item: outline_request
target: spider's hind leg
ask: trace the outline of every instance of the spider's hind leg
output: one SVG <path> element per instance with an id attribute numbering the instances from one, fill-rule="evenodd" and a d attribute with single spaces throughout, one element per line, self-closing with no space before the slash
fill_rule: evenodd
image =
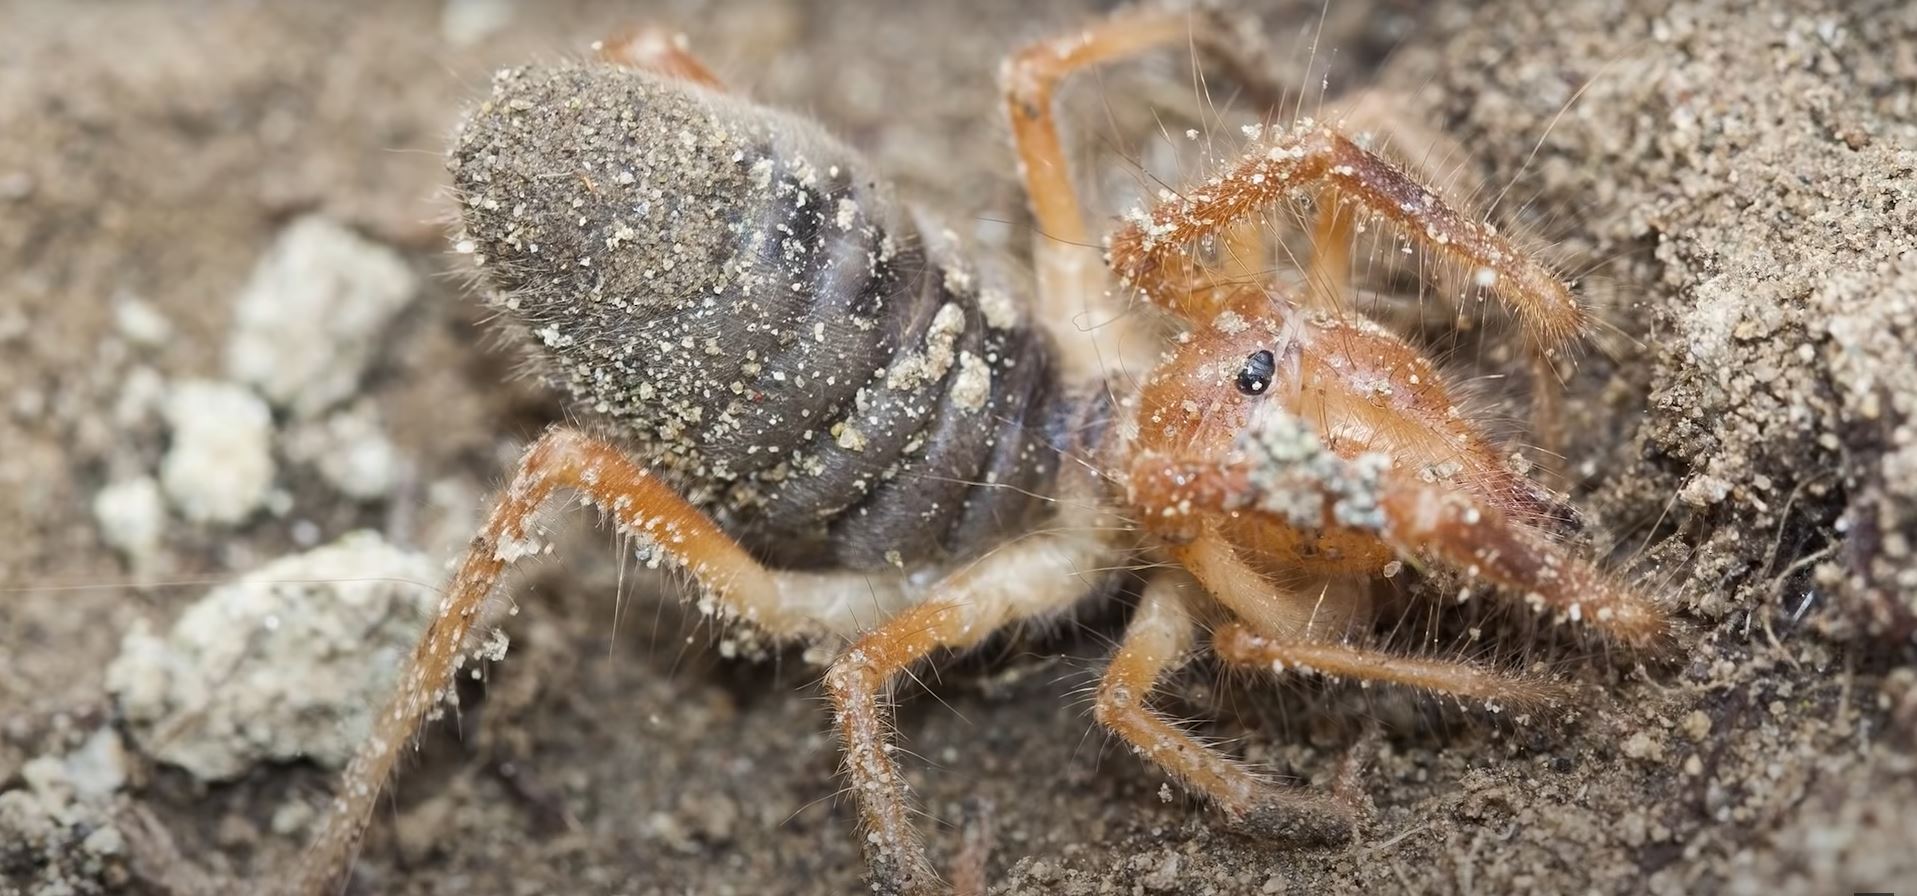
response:
<path id="1" fill-rule="evenodd" d="M 903 896 L 943 896 L 951 889 L 939 880 L 915 825 L 912 793 L 899 764 L 886 705 L 895 685 L 916 665 L 940 651 L 973 647 L 1009 624 L 1042 618 L 1063 611 L 1087 590 L 1079 571 L 1096 567 L 1107 548 L 1095 540 L 1072 534 L 1042 534 L 1019 540 L 986 555 L 932 585 L 922 601 L 876 625 L 843 650 L 823 678 L 842 746 L 843 769 L 867 830 L 863 842 L 875 892 Z"/>

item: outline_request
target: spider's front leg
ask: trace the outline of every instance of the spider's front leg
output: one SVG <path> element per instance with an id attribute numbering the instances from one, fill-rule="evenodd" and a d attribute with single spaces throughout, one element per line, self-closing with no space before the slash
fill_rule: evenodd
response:
<path id="1" fill-rule="evenodd" d="M 1360 147 L 1331 126 L 1309 125 L 1254 148 L 1232 171 L 1153 208 L 1127 223 L 1111 240 L 1108 257 L 1117 276 L 1155 301 L 1172 302 L 1189 291 L 1189 246 L 1196 240 L 1222 232 L 1257 211 L 1300 190 L 1330 188 L 1365 210 L 1396 225 L 1410 238 L 1441 257 L 1479 273 L 1477 279 L 1513 308 L 1539 351 L 1554 351 L 1586 329 L 1587 317 L 1568 286 L 1541 263 L 1521 251 L 1489 225 L 1469 219 L 1386 160 Z"/>
<path id="2" fill-rule="evenodd" d="M 1467 169 L 1463 147 L 1446 134 L 1423 124 L 1417 117 L 1405 113 L 1416 105 L 1412 97 L 1372 87 L 1340 99 L 1336 108 L 1320 116 L 1341 131 L 1358 137 L 1368 148 L 1398 165 L 1412 179 L 1425 184 L 1445 184 L 1448 195 L 1477 197 L 1484 190 Z M 1355 307 L 1353 253 L 1363 212 L 1347 208 L 1335 189 L 1326 189 L 1317 195 L 1311 230 L 1311 251 L 1306 278 L 1305 302 L 1319 310 L 1335 313 L 1347 312 Z M 1446 278 L 1445 287 L 1462 295 L 1463 287 L 1456 276 Z"/>

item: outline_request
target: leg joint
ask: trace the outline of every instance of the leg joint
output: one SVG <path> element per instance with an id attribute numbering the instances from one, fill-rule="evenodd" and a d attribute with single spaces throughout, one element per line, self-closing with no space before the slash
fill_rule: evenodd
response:
<path id="1" fill-rule="evenodd" d="M 1135 696 L 1130 687 L 1108 682 L 1098 689 L 1094 702 L 1093 711 L 1095 720 L 1101 725 L 1109 729 L 1116 729 L 1128 721 L 1139 712 L 1139 708 Z"/>
<path id="2" fill-rule="evenodd" d="M 835 700 L 842 702 L 856 700 L 872 693 L 876 688 L 876 671 L 868 660 L 854 651 L 838 658 L 830 666 L 823 678 L 824 687 Z"/>

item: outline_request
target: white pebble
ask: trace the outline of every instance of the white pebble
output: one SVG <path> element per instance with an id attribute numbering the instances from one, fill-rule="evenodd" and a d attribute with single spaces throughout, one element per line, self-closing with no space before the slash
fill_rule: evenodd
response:
<path id="1" fill-rule="evenodd" d="M 114 482 L 95 494 L 92 509 L 103 540 L 110 546 L 123 553 L 136 567 L 144 565 L 154 554 L 165 526 L 165 509 L 159 485 L 150 475 Z"/>
<path id="2" fill-rule="evenodd" d="M 509 25 L 514 15 L 513 4 L 508 0 L 447 0 L 441 11 L 440 31 L 447 44 L 460 47 L 472 45 L 499 31 Z"/>
<path id="3" fill-rule="evenodd" d="M 234 379 L 255 386 L 269 401 L 302 417 L 312 417 L 353 393 L 387 326 L 418 292 L 418 278 L 395 251 L 367 240 L 325 217 L 309 216 L 291 223 L 257 264 L 237 303 L 233 330 L 227 346 L 227 370 Z"/>
<path id="4" fill-rule="evenodd" d="M 173 332 L 171 322 L 149 303 L 131 294 L 123 293 L 116 297 L 114 308 L 115 325 L 123 337 L 136 345 L 155 346 L 165 343 Z"/>
<path id="5" fill-rule="evenodd" d="M 258 762 L 307 758 L 334 769 L 343 765 L 366 736 L 380 701 L 396 677 L 432 608 L 440 572 L 424 555 L 394 547 L 372 532 L 355 532 L 319 549 L 281 558 L 210 592 L 187 609 L 166 634 L 156 634 L 141 622 L 123 639 L 119 656 L 106 669 L 106 683 L 142 751 L 208 781 L 236 778 Z"/>
<path id="6" fill-rule="evenodd" d="M 170 501 L 183 517 L 193 522 L 238 523 L 259 508 L 266 498 L 274 476 L 274 463 L 270 449 L 272 422 L 268 406 L 247 388 L 226 382 L 191 380 L 174 384 L 164 403 L 163 412 L 171 430 L 171 444 L 161 466 L 161 484 Z"/>
<path id="7" fill-rule="evenodd" d="M 311 464 L 331 486 L 351 498 L 364 501 L 377 499 L 389 494 L 400 476 L 402 463 L 398 450 L 388 438 L 376 413 L 370 406 L 361 405 L 296 429 L 287 436 L 286 452 L 289 457 Z"/>

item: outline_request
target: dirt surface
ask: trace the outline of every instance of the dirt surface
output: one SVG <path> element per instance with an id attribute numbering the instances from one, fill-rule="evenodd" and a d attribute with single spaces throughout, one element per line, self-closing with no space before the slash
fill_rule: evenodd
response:
<path id="1" fill-rule="evenodd" d="M 973 795 L 995 805 L 992 881 L 1008 893 L 1609 892 L 1839 893 L 1917 890 L 1917 654 L 1917 58 L 1917 8 L 1908 4 L 1524 3 L 1283 6 L 1250 10 L 1280 75 L 1337 94 L 1376 85 L 1466 149 L 1444 167 L 1500 199 L 1492 215 L 1578 274 L 1605 327 L 1568 376 L 1571 493 L 1587 514 L 1581 539 L 1690 623 L 1678 660 L 1645 668 L 1602 650 L 1547 650 L 1602 696 L 1564 720 L 1497 723 L 1293 684 L 1224 687 L 1207 671 L 1188 673 L 1171 702 L 1256 762 L 1323 781 L 1347 747 L 1354 715 L 1402 719 L 1371 760 L 1372 816 L 1353 847 L 1302 851 L 1240 840 L 1093 728 L 1084 695 L 1122 607 L 961 664 L 903 705 L 899 724 L 928 813 L 950 823 Z M 567 56 L 628 21 L 657 19 L 683 26 L 719 72 L 756 97 L 815 115 L 967 233 L 1021 268 L 1026 230 L 993 87 L 997 61 L 1017 44 L 1082 23 L 1092 9 L 1018 4 L 570 3 L 70 5 L 13 3 L 0 37 L 0 503 L 0 893 L 251 893 L 295 859 L 333 774 L 279 756 L 284 730 L 235 718 L 221 691 L 324 649 L 281 636 L 274 603 L 237 596 L 228 616 L 189 615 L 210 589 L 276 559 L 369 528 L 408 552 L 383 570 L 452 558 L 521 444 L 561 413 L 492 341 L 441 234 L 444 134 L 498 66 Z M 581 518 L 560 527 L 559 555 L 518 578 L 509 656 L 433 734 L 372 831 L 352 886 L 362 893 L 843 893 L 861 890 L 858 853 L 811 667 L 793 655 L 774 663 L 724 663 L 701 631 L 616 561 L 606 536 Z M 1181 114 L 1212 133 L 1185 62 L 1169 56 L 1072 89 L 1065 102 L 1106 212 L 1134 201 L 1139 168 L 1191 169 Z M 320 581 L 309 587 L 365 611 L 367 636 L 409 610 L 391 592 Z M 175 628 L 217 632 L 224 619 L 236 646 L 208 643 L 129 667 L 113 661 Z M 318 281 L 360 303 L 303 317 L 288 292 Z M 221 718 L 219 759 L 167 760 Z M 286 363 L 235 360 L 236 333 L 270 339 Z M 1523 396 L 1488 380 L 1489 413 L 1518 420 Z M 1458 352 L 1455 365 L 1488 377 L 1500 356 Z M 948 823 L 932 836 L 941 858 L 958 844 Z M 244 645 L 285 644 L 288 653 L 249 658 Z M 310 377 L 283 379 L 325 345 Z"/>

